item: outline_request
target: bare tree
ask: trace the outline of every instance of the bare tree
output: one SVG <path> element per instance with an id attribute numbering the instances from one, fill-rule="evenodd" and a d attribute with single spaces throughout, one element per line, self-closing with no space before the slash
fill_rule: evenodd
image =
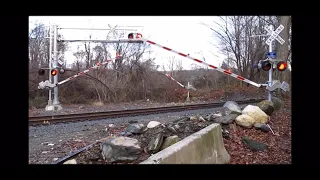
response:
<path id="1" fill-rule="evenodd" d="M 253 64 L 258 61 L 263 59 L 266 53 L 267 47 L 262 37 L 256 37 L 252 38 L 252 35 L 257 34 L 261 34 L 266 24 L 266 20 L 262 20 L 263 17 L 249 16 L 230 16 L 226 17 L 220 17 L 220 22 L 214 22 L 216 26 L 215 28 L 207 25 L 214 33 L 215 37 L 217 38 L 220 45 L 220 49 L 222 53 L 228 56 L 227 60 L 235 64 L 234 72 L 238 74 L 251 80 L 254 80 L 255 73 L 253 68 Z M 268 21 L 272 22 L 274 21 L 274 17 L 267 17 Z M 242 81 L 239 82 L 242 84 Z"/>

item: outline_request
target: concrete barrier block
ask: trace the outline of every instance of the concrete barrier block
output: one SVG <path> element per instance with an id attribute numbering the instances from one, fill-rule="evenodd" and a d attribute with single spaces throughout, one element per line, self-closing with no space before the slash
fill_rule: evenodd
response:
<path id="1" fill-rule="evenodd" d="M 226 150 L 223 141 L 221 125 L 216 123 L 215 123 L 189 136 L 167 148 L 153 155 L 146 160 L 139 164 L 226 164 L 230 162 L 230 156 Z"/>

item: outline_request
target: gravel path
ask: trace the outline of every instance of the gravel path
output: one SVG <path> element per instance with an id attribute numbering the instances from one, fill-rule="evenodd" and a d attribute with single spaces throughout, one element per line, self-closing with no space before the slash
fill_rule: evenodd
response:
<path id="1" fill-rule="evenodd" d="M 29 164 L 49 164 L 75 150 L 90 144 L 97 140 L 113 134 L 114 133 L 116 134 L 122 131 L 128 125 L 130 121 L 136 121 L 140 123 L 146 123 L 150 121 L 168 122 L 184 116 L 203 115 L 218 111 L 222 111 L 222 108 L 212 108 L 208 109 L 203 109 L 175 112 L 166 113 L 132 117 L 124 117 L 120 118 L 89 121 L 70 123 L 66 123 L 47 125 L 43 126 L 29 127 Z M 110 123 L 114 125 L 114 127 L 109 127 Z M 239 106 L 243 107 L 246 105 L 241 105 Z"/>

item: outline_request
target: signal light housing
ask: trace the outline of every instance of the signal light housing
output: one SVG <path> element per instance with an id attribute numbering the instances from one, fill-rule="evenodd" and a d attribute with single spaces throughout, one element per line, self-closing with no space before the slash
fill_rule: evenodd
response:
<path id="1" fill-rule="evenodd" d="M 258 68 L 264 70 L 265 71 L 269 71 L 271 69 L 272 65 L 270 61 L 266 60 L 262 61 L 260 61 L 258 65 Z"/>
<path id="2" fill-rule="evenodd" d="M 137 33 L 136 38 L 142 38 L 142 34 L 141 33 Z"/>
<path id="3" fill-rule="evenodd" d="M 39 69 L 38 73 L 41 77 L 42 76 L 45 74 L 45 70 L 43 69 Z"/>
<path id="4" fill-rule="evenodd" d="M 142 34 L 140 33 L 129 33 L 128 35 L 128 39 L 137 39 L 142 38 Z"/>
<path id="5" fill-rule="evenodd" d="M 129 33 L 131 34 L 128 34 L 128 39 L 133 39 L 133 33 Z"/>
<path id="6" fill-rule="evenodd" d="M 283 71 L 287 69 L 287 63 L 283 61 L 279 62 L 278 61 L 277 68 L 279 71 Z"/>
<path id="7" fill-rule="evenodd" d="M 52 77 L 53 76 L 57 75 L 58 72 L 57 69 L 52 69 L 51 72 Z"/>

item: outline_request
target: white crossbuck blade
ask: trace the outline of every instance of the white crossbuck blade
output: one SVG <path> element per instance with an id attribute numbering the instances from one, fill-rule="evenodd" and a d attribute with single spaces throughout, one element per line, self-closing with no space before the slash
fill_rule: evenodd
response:
<path id="1" fill-rule="evenodd" d="M 271 36 L 267 39 L 266 43 L 269 44 L 274 40 L 276 39 L 281 45 L 284 44 L 285 40 L 284 40 L 279 36 L 280 32 L 285 28 L 283 27 L 285 26 L 281 25 L 274 31 L 272 31 L 267 25 L 265 28 L 268 32 L 270 35 Z"/>

